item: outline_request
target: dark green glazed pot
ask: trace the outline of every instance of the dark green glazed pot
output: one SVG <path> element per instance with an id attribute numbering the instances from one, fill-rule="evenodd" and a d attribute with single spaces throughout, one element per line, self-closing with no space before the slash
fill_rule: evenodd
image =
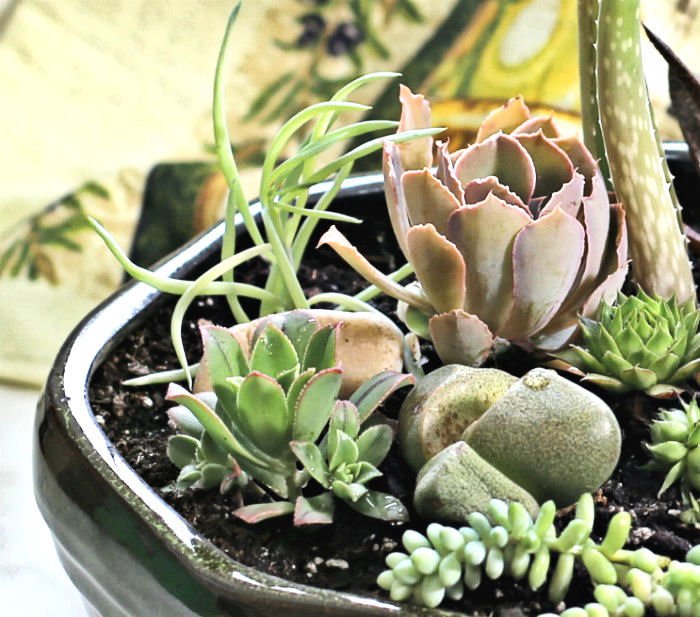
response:
<path id="1" fill-rule="evenodd" d="M 133 471 L 108 440 L 93 416 L 87 394 L 90 378 L 101 362 L 130 331 L 145 321 L 164 298 L 145 284 L 133 283 L 124 287 L 87 317 L 66 341 L 56 360 L 37 410 L 34 455 L 35 496 L 50 529 L 62 564 L 83 596 L 93 617 L 312 617 L 449 616 L 457 613 L 426 609 L 297 584 L 256 571 L 231 559 L 190 526 Z M 350 178 L 337 200 L 336 208 L 366 218 L 386 216 L 380 175 Z M 160 265 L 160 273 L 184 278 L 220 249 L 221 225 L 198 238 Z M 685 145 L 668 144 L 667 151 L 681 199 L 695 195 L 698 183 Z"/>

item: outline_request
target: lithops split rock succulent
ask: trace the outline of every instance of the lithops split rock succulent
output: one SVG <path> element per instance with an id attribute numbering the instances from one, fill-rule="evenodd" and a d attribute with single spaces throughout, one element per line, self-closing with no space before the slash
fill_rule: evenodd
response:
<path id="1" fill-rule="evenodd" d="M 463 438 L 471 447 L 494 466 L 527 490 L 540 502 L 552 499 L 561 507 L 575 502 L 581 494 L 597 489 L 612 473 L 619 459 L 621 438 L 619 426 L 610 408 L 599 397 L 562 377 L 552 370 L 538 368 L 531 371 L 513 385 L 481 418 L 466 429 Z"/>
<path id="2" fill-rule="evenodd" d="M 433 457 L 421 470 L 418 477 L 414 499 L 416 509 L 421 516 L 428 519 L 438 518 L 445 521 L 464 522 L 471 512 L 485 512 L 491 499 L 500 499 L 507 502 L 516 501 L 524 505 L 534 519 L 539 510 L 538 503 L 533 496 L 481 457 L 465 441 L 458 441 L 450 445 Z"/>
<path id="3" fill-rule="evenodd" d="M 446 365 L 427 375 L 409 394 L 402 406 L 399 425 L 399 440 L 404 458 L 416 473 L 431 458 L 459 439 L 467 426 L 476 420 L 500 398 L 518 379 L 498 369 L 476 369 L 461 365 Z"/>
<path id="4" fill-rule="evenodd" d="M 415 467 L 438 448 L 443 448 L 425 464 L 418 477 L 415 500 L 417 511 L 443 520 L 462 521 L 466 511 L 483 511 L 493 497 L 531 504 L 552 499 L 561 507 L 571 504 L 583 493 L 595 490 L 611 475 L 619 458 L 621 443 L 620 429 L 611 410 L 600 398 L 548 369 L 535 369 L 518 379 L 495 369 L 466 369 L 447 366 L 431 374 L 417 386 L 402 406 L 400 417 L 401 447 L 411 466 Z"/>

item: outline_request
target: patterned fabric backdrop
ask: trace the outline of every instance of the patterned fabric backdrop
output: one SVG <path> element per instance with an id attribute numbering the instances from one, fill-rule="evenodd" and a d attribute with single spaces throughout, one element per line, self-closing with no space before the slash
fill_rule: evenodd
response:
<path id="1" fill-rule="evenodd" d="M 220 218 L 226 187 L 211 156 L 210 98 L 214 63 L 232 0 L 60 0 L 0 0 L 0 127 L 3 138 L 0 167 L 0 379 L 40 384 L 61 342 L 80 318 L 122 281 L 122 271 L 85 224 L 87 214 L 105 224 L 136 261 L 147 266 Z M 331 95 L 339 85 L 367 70 L 400 70 L 406 84 L 431 96 L 435 123 L 448 126 L 452 142 L 469 142 L 484 113 L 510 96 L 523 93 L 531 107 L 552 106 L 560 118 L 575 127 L 578 121 L 578 81 L 576 51 L 576 0 L 246 0 L 237 23 L 227 92 L 233 145 L 249 196 L 254 197 L 258 166 L 275 126 L 298 109 Z M 646 1 L 645 18 L 692 66 L 697 52 L 700 0 Z M 668 113 L 664 65 L 651 51 L 648 58 L 654 99 L 665 137 L 678 138 L 678 131 Z M 398 108 L 396 83 L 362 91 L 363 102 L 373 103 L 372 117 L 397 117 Z"/>

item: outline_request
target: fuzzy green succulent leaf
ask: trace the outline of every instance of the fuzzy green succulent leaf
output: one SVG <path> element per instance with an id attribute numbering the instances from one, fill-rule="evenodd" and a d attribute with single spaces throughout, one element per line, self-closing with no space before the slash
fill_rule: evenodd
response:
<path id="1" fill-rule="evenodd" d="M 332 413 L 341 385 L 342 373 L 339 368 L 328 368 L 316 373 L 306 384 L 297 399 L 294 412 L 291 438 L 298 441 L 316 441 L 326 425 Z"/>
<path id="2" fill-rule="evenodd" d="M 300 362 L 296 351 L 289 338 L 276 326 L 268 324 L 258 337 L 251 352 L 250 363 L 251 372 L 259 372 L 278 380 L 281 375 L 286 374 L 298 367 Z"/>
<path id="3" fill-rule="evenodd" d="M 169 438 L 167 448 L 167 455 L 171 462 L 179 468 L 182 469 L 191 464 L 195 457 L 196 450 L 199 445 L 199 441 L 191 436 L 179 434 L 181 435 L 174 435 Z"/>
<path id="4" fill-rule="evenodd" d="M 295 511 L 295 504 L 288 501 L 277 501 L 267 503 L 255 504 L 244 506 L 233 511 L 233 514 L 247 523 L 254 524 L 268 519 L 291 514 Z"/>
<path id="5" fill-rule="evenodd" d="M 268 462 L 252 454 L 242 446 L 239 440 L 234 436 L 220 417 L 207 405 L 202 401 L 177 384 L 171 384 L 165 399 L 174 401 L 184 406 L 195 415 L 206 431 L 234 457 L 244 459 L 264 468 L 268 467 Z"/>
<path id="6" fill-rule="evenodd" d="M 197 420 L 196 416 L 183 405 L 178 405 L 169 409 L 167 413 L 170 420 L 180 430 L 185 434 L 195 438 L 199 439 L 204 429 L 201 423 Z"/>
<path id="7" fill-rule="evenodd" d="M 310 368 L 314 368 L 318 371 L 335 366 L 336 343 L 337 337 L 337 327 L 331 326 L 326 326 L 317 330 L 310 337 L 303 357 L 302 370 L 306 370 Z"/>
<path id="8" fill-rule="evenodd" d="M 335 495 L 347 502 L 355 503 L 364 495 L 368 492 L 367 487 L 360 483 L 353 482 L 349 483 L 337 480 L 332 481 L 332 490 Z"/>
<path id="9" fill-rule="evenodd" d="M 257 371 L 246 376 L 241 384 L 238 394 L 235 418 L 235 423 L 244 434 L 261 450 L 275 459 L 288 453 L 290 419 L 288 415 L 285 393 L 279 383 L 272 377 Z"/>
<path id="10" fill-rule="evenodd" d="M 334 439 L 329 441 L 329 467 L 332 473 L 342 464 L 349 464 L 357 462 L 359 453 L 358 447 L 356 443 L 352 438 L 342 431 L 336 431 Z"/>
<path id="11" fill-rule="evenodd" d="M 333 517 L 335 508 L 335 504 L 331 492 L 325 492 L 310 498 L 306 498 L 302 496 L 297 499 L 294 511 L 294 524 L 298 526 L 310 524 L 329 524 L 333 522 Z"/>
<path id="12" fill-rule="evenodd" d="M 234 376 L 244 376 L 249 372 L 248 363 L 238 341 L 229 329 L 216 326 L 205 326 L 200 329 L 203 342 L 205 362 L 211 384 L 214 388 L 225 382 L 227 378 Z"/>
<path id="13" fill-rule="evenodd" d="M 385 459 L 391 447 L 393 440 L 393 433 L 390 427 L 383 425 L 375 425 L 364 430 L 357 439 L 358 455 L 358 460 L 367 462 L 372 465 L 377 466 Z"/>
<path id="14" fill-rule="evenodd" d="M 325 489 L 329 489 L 331 479 L 330 472 L 320 448 L 314 443 L 310 442 L 291 441 L 289 446 L 299 461 L 312 477 Z"/>
<path id="15" fill-rule="evenodd" d="M 360 417 L 356 406 L 351 401 L 336 401 L 331 416 L 329 424 L 329 435 L 333 435 L 334 431 L 341 430 L 352 438 L 357 439 L 360 429 Z"/>
<path id="16" fill-rule="evenodd" d="M 357 501 L 348 503 L 349 506 L 358 512 L 366 516 L 386 521 L 406 521 L 410 518 L 408 511 L 401 501 L 393 495 L 372 490 L 369 490 L 361 497 Z"/>
<path id="17" fill-rule="evenodd" d="M 227 465 L 229 456 L 227 452 L 220 447 L 217 443 L 208 433 L 203 433 L 199 446 L 201 451 L 201 455 L 203 460 L 213 464 L 217 464 L 223 466 Z"/>

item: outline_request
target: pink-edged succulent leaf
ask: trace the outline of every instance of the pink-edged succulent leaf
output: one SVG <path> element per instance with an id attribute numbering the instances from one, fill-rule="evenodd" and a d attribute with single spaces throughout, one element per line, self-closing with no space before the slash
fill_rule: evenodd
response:
<path id="1" fill-rule="evenodd" d="M 573 177 L 567 182 L 557 191 L 553 193 L 540 213 L 540 217 L 548 213 L 559 207 L 572 217 L 577 218 L 581 206 L 584 193 L 585 179 L 580 173 L 574 173 Z M 604 242 L 606 238 L 605 234 L 602 239 Z"/>
<path id="2" fill-rule="evenodd" d="M 256 504 L 244 506 L 233 511 L 234 515 L 248 524 L 255 524 L 269 519 L 292 514 L 295 510 L 295 504 L 287 501 L 277 501 L 275 502 Z"/>
<path id="3" fill-rule="evenodd" d="M 488 176 L 486 177 L 473 180 L 464 187 L 464 204 L 471 205 L 484 201 L 490 193 L 511 205 L 519 207 L 529 213 L 529 208 L 518 196 L 503 185 L 499 181 L 495 176 Z"/>
<path id="4" fill-rule="evenodd" d="M 579 325 L 577 317 L 575 313 L 570 314 L 555 318 L 545 329 L 541 331 L 533 341 L 533 347 L 549 353 L 554 352 L 567 347 L 576 339 L 579 329 Z"/>
<path id="5" fill-rule="evenodd" d="M 330 368 L 319 372 L 307 382 L 297 399 L 294 412 L 291 438 L 296 441 L 306 441 L 315 442 L 327 424 L 333 410 L 342 382 L 342 370 L 338 368 Z"/>
<path id="6" fill-rule="evenodd" d="M 401 179 L 410 225 L 420 225 L 431 223 L 440 234 L 445 234 L 447 226 L 447 219 L 461 204 L 448 188 L 427 169 L 408 171 L 402 175 Z"/>
<path id="7" fill-rule="evenodd" d="M 329 425 L 329 434 L 337 430 L 343 431 L 355 440 L 359 434 L 361 421 L 357 407 L 351 402 L 347 400 L 337 400 L 334 406 Z"/>
<path id="8" fill-rule="evenodd" d="M 338 334 L 343 322 L 322 327 L 317 330 L 310 336 L 305 348 L 301 366 L 303 371 L 313 368 L 318 371 L 325 369 L 333 368 L 337 365 L 336 352 Z"/>
<path id="9" fill-rule="evenodd" d="M 376 425 L 368 428 L 361 433 L 357 440 L 358 450 L 358 460 L 378 467 L 387 455 L 391 447 L 394 435 L 391 427 L 384 425 Z"/>
<path id="10" fill-rule="evenodd" d="M 512 311 L 499 334 L 516 341 L 524 341 L 543 328 L 557 312 L 569 293 L 579 270 L 585 247 L 585 233 L 581 224 L 559 208 L 520 230 L 513 247 L 513 268 L 514 278 Z"/>
<path id="11" fill-rule="evenodd" d="M 429 320 L 429 328 L 432 341 L 439 356 L 444 364 L 463 364 L 469 366 L 479 366 L 484 362 L 490 353 L 494 342 L 493 336 L 487 325 L 476 316 L 465 312 L 461 308 L 449 312 L 434 316 Z"/>
<path id="12" fill-rule="evenodd" d="M 383 149 L 383 159 L 384 191 L 389 217 L 395 237 L 404 256 L 406 256 L 405 236 L 410 226 L 403 190 L 400 180 L 402 173 L 398 145 L 392 142 L 385 142 Z"/>
<path id="13" fill-rule="evenodd" d="M 398 132 L 427 128 L 431 127 L 431 114 L 430 105 L 423 95 L 414 93 L 407 87 L 401 84 L 399 97 L 402 107 L 402 112 Z M 412 140 L 398 144 L 402 166 L 404 170 L 419 169 L 432 166 L 432 150 L 433 140 L 429 137 Z"/>
<path id="14" fill-rule="evenodd" d="M 535 168 L 536 182 L 533 195 L 536 197 L 541 196 L 548 196 L 562 188 L 562 186 L 572 179 L 574 171 L 573 165 L 566 153 L 551 140 L 544 136 L 543 131 L 532 134 L 522 134 L 514 136 L 525 149 L 531 158 Z"/>
<path id="15" fill-rule="evenodd" d="M 522 97 L 518 96 L 510 99 L 505 104 L 489 113 L 483 121 L 478 131 L 476 139 L 477 143 L 482 142 L 491 136 L 499 132 L 509 133 L 514 130 L 525 122 L 530 118 L 530 112 Z"/>
<path id="16" fill-rule="evenodd" d="M 552 115 L 548 116 L 535 116 L 525 121 L 511 132 L 512 135 L 525 134 L 535 134 L 541 131 L 548 138 L 554 139 L 560 137 L 560 132 Z"/>
<path id="17" fill-rule="evenodd" d="M 221 418 L 204 402 L 177 384 L 170 384 L 166 396 L 166 400 L 173 401 L 189 410 L 197 419 L 204 429 L 220 447 L 228 452 L 235 458 L 241 458 L 261 467 L 269 469 L 270 461 L 265 457 L 259 457 L 245 448 L 229 429 Z"/>
<path id="18" fill-rule="evenodd" d="M 407 509 L 400 500 L 392 495 L 371 490 L 367 492 L 355 502 L 350 501 L 346 502 L 350 507 L 364 515 L 373 518 L 386 521 L 409 521 L 409 514 Z"/>
<path id="19" fill-rule="evenodd" d="M 260 334 L 252 349 L 250 359 L 250 365 L 252 369 L 263 373 L 278 380 L 280 376 L 299 366 L 300 360 L 295 349 L 290 340 L 278 327 L 269 323 Z M 234 373 L 234 375 L 241 375 L 246 373 Z"/>
<path id="20" fill-rule="evenodd" d="M 590 195 L 593 187 L 592 183 L 593 179 L 596 175 L 602 175 L 598 165 L 590 152 L 583 143 L 576 135 L 554 139 L 553 142 L 566 153 L 576 170 L 583 175 L 586 181 L 584 195 Z"/>
<path id="21" fill-rule="evenodd" d="M 464 204 L 464 191 L 461 184 L 454 171 L 454 165 L 450 157 L 448 150 L 448 143 L 438 141 L 436 145 L 436 161 L 437 165 L 436 174 L 437 178 L 446 186 L 455 197 L 460 204 Z"/>
<path id="22" fill-rule="evenodd" d="M 485 200 L 478 204 L 461 208 L 450 217 L 447 236 L 462 254 L 466 269 L 466 278 L 468 289 L 465 305 L 466 311 L 480 316 L 489 326 L 492 331 L 498 333 L 502 323 L 509 313 L 512 305 L 513 273 L 512 246 L 515 238 L 522 229 L 532 222 L 531 218 L 523 209 L 509 205 L 494 195 L 488 194 Z"/>
<path id="23" fill-rule="evenodd" d="M 203 353 L 195 379 L 193 392 L 214 391 L 215 385 L 220 385 L 226 378 L 236 375 L 245 375 L 248 371 L 248 364 L 244 353 L 238 341 L 229 329 L 212 325 L 205 325 L 200 327 L 200 334 L 202 339 Z"/>
<path id="24" fill-rule="evenodd" d="M 611 207 L 611 225 L 615 225 L 614 244 L 612 248 L 608 250 L 601 270 L 602 280 L 586 300 L 581 310 L 581 314 L 585 317 L 593 317 L 596 313 L 598 308 L 603 301 L 610 303 L 614 301 L 625 280 L 629 269 L 627 231 L 625 220 L 626 215 L 622 205 L 616 204 Z M 606 276 L 607 272 L 611 273 Z"/>
<path id="25" fill-rule="evenodd" d="M 349 401 L 356 406 L 361 423 L 367 420 L 376 409 L 393 393 L 403 387 L 415 385 L 415 377 L 409 374 L 405 374 L 393 371 L 383 371 L 362 384 L 353 394 Z"/>
<path id="26" fill-rule="evenodd" d="M 463 307 L 466 293 L 465 278 L 466 273 L 464 261 L 461 254 L 455 245 L 437 232 L 433 224 L 412 226 L 407 235 L 407 245 L 410 261 L 414 268 L 415 274 L 424 292 L 437 312 L 444 312 Z"/>
<path id="27" fill-rule="evenodd" d="M 517 194 L 525 204 L 529 201 L 535 189 L 536 181 L 535 165 L 525 149 L 520 143 L 518 139 L 502 133 L 497 133 L 484 141 L 471 146 L 464 151 L 455 162 L 455 173 L 464 187 L 474 179 L 495 176 L 513 192 Z"/>
<path id="28" fill-rule="evenodd" d="M 369 282 L 388 295 L 398 300 L 402 300 L 407 303 L 418 308 L 427 314 L 432 314 L 435 310 L 423 296 L 400 285 L 374 267 L 347 239 L 335 226 L 331 226 L 321 237 L 317 246 L 328 245 L 346 262 Z"/>
<path id="29" fill-rule="evenodd" d="M 610 273 L 602 270 L 607 265 L 604 261 L 608 245 L 611 244 L 609 235 L 611 222 L 611 207 L 604 179 L 600 173 L 593 177 L 591 194 L 583 199 L 584 220 L 586 231 L 586 237 L 587 249 L 584 270 L 580 285 L 586 295 L 590 290 L 591 286 L 604 275 Z M 626 260 L 626 240 L 623 245 L 624 255 L 618 255 L 615 261 L 616 269 L 622 266 Z M 617 251 L 622 238 L 614 235 L 615 245 L 610 247 L 612 251 Z M 624 221 L 617 221 L 620 232 L 624 233 Z M 616 211 L 620 216 L 624 215 L 622 209 L 618 207 Z"/>
<path id="30" fill-rule="evenodd" d="M 285 392 L 275 379 L 261 372 L 254 371 L 244 378 L 238 391 L 237 404 L 233 419 L 236 426 L 259 448 L 273 458 L 277 458 L 287 453 L 288 448 L 291 419 L 288 413 Z"/>

